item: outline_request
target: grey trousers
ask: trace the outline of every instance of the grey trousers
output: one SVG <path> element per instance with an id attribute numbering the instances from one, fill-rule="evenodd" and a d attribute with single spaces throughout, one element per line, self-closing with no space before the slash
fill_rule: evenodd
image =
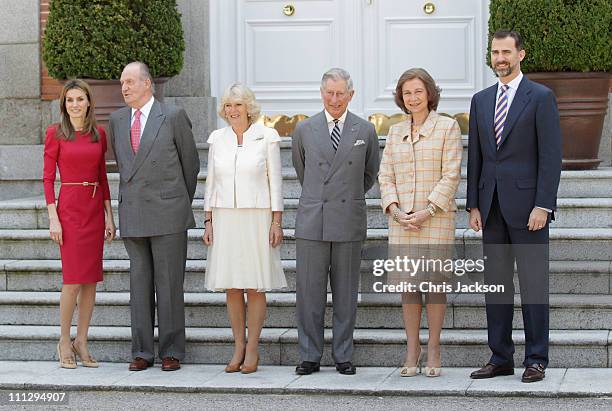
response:
<path id="1" fill-rule="evenodd" d="M 299 353 L 301 361 L 320 362 L 324 346 L 324 320 L 326 304 L 328 277 L 330 281 L 333 303 L 333 324 L 332 357 L 336 363 L 351 361 L 353 353 L 353 334 L 356 318 L 360 271 L 360 265 L 362 242 L 331 242 L 296 239 L 296 253 L 297 277 L 296 292 Z"/>
<path id="2" fill-rule="evenodd" d="M 159 358 L 173 357 L 183 361 L 185 354 L 185 322 L 183 286 L 187 248 L 187 231 L 174 234 L 150 237 L 129 237 L 123 239 L 130 259 L 130 297 L 132 344 L 132 358 L 140 357 L 152 363 L 154 359 L 154 341 L 155 307 L 157 299 Z"/>

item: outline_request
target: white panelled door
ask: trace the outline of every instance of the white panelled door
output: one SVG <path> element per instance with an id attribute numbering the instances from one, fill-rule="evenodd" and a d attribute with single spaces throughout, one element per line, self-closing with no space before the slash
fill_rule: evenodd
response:
<path id="1" fill-rule="evenodd" d="M 443 90 L 440 110 L 452 113 L 468 111 L 471 96 L 493 78 L 485 65 L 488 1 L 470 0 L 310 0 L 287 1 L 267 0 L 211 0 L 210 32 L 211 48 L 211 83 L 213 96 L 220 97 L 225 87 L 234 81 L 244 82 L 255 92 L 265 114 L 314 114 L 322 109 L 319 90 L 321 74 L 329 68 L 336 66 L 346 68 L 353 77 L 356 93 L 349 109 L 363 117 L 378 112 L 391 114 L 398 112 L 392 94 L 397 80 L 403 71 L 411 67 L 423 67 L 429 71 Z M 423 10 L 426 3 L 434 4 L 435 10 L 429 15 Z M 292 15 L 286 6 L 293 6 Z"/>
<path id="2" fill-rule="evenodd" d="M 364 78 L 365 103 L 364 113 L 397 111 L 392 95 L 399 77 L 408 68 L 421 67 L 429 72 L 443 91 L 439 110 L 451 113 L 468 112 L 471 96 L 482 88 L 485 72 L 485 62 L 488 8 L 484 1 L 470 0 L 437 0 L 429 1 L 407 0 L 371 0 L 372 5 L 365 8 L 363 23 L 366 39 L 363 44 L 365 61 Z M 434 11 L 425 8 L 425 4 L 433 5 Z"/>

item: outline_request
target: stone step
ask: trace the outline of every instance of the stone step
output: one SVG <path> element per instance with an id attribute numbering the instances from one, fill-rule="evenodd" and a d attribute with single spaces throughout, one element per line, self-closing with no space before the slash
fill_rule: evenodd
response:
<path id="1" fill-rule="evenodd" d="M 552 226 L 556 228 L 612 228 L 612 198 L 560 198 L 558 202 L 558 209 Z M 49 227 L 47 210 L 45 200 L 41 197 L 0 201 L 0 229 L 41 229 Z M 388 216 L 383 214 L 380 204 L 380 199 L 367 199 L 368 223 L 368 228 L 388 228 Z M 295 228 L 295 220 L 299 199 L 285 199 L 284 203 L 283 228 Z M 465 199 L 457 199 L 458 210 L 456 217 L 456 228 L 468 228 L 468 215 L 465 211 Z M 204 199 L 194 199 L 193 206 L 197 228 L 203 228 L 204 214 Z M 118 222 L 117 209 L 118 204 L 116 200 L 111 200 L 116 222 Z"/>
<path id="2" fill-rule="evenodd" d="M 550 330 L 550 367 L 595 368 L 612 367 L 612 340 L 609 330 Z M 25 360 L 36 361 L 56 359 L 56 346 L 60 331 L 58 326 L 38 326 L 0 325 L 0 361 Z M 353 361 L 356 366 L 398 366 L 405 357 L 406 342 L 404 330 L 356 329 L 354 335 L 355 349 Z M 442 330 L 442 367 L 478 367 L 487 362 L 490 354 L 487 344 L 487 330 Z M 198 363 L 225 364 L 233 354 L 233 338 L 230 328 L 186 328 L 187 343 L 185 363 Z M 130 362 L 131 332 L 129 327 L 104 327 L 92 326 L 89 331 L 89 346 L 96 359 L 106 362 Z M 298 363 L 297 330 L 293 328 L 264 328 L 260 340 L 261 365 L 294 365 Z M 513 336 L 516 346 L 515 362 L 521 364 L 524 353 L 524 336 L 522 330 L 515 330 Z M 332 365 L 333 361 L 330 354 L 331 330 L 325 330 L 325 351 L 321 361 L 322 365 Z M 427 344 L 427 329 L 420 332 L 421 344 Z"/>
<path id="3" fill-rule="evenodd" d="M 17 392 L 25 389 L 29 392 L 67 392 L 63 403 L 78 404 L 89 398 L 103 405 L 103 409 L 124 409 L 130 400 L 140 399 L 141 406 L 146 407 L 150 404 L 155 410 L 166 398 L 184 409 L 208 409 L 209 404 L 216 409 L 229 409 L 239 404 L 246 404 L 241 409 L 292 409 L 292 405 L 299 409 L 403 409 L 456 409 L 462 406 L 466 409 L 486 409 L 504 404 L 503 409 L 519 409 L 519 404 L 549 410 L 585 408 L 604 409 L 612 397 L 612 368 L 547 368 L 545 381 L 539 384 L 524 384 L 519 380 L 524 368 L 517 363 L 513 375 L 492 380 L 473 380 L 468 378 L 474 367 L 444 367 L 440 378 L 434 382 L 425 377 L 401 378 L 398 365 L 387 367 L 359 367 L 356 376 L 348 377 L 338 374 L 333 366 L 322 367 L 320 372 L 312 376 L 299 376 L 295 374 L 295 365 L 263 365 L 258 368 L 257 374 L 248 376 L 237 373 L 225 373 L 223 364 L 182 364 L 181 370 L 170 378 L 162 371 L 158 360 L 153 368 L 144 372 L 128 372 L 126 363 L 101 362 L 99 371 L 82 367 L 69 371 L 59 368 L 57 361 L 1 361 L 3 390 Z"/>
<path id="4" fill-rule="evenodd" d="M 550 261 L 550 292 L 558 294 L 612 294 L 612 261 Z M 0 260 L 0 291 L 60 291 L 62 282 L 61 260 Z M 98 292 L 129 292 L 129 260 L 104 260 L 104 281 L 98 284 Z M 206 265 L 206 260 L 187 260 L 184 287 L 186 293 L 199 293 L 206 292 L 204 284 Z M 372 285 L 375 280 L 370 262 L 364 261 L 361 268 L 361 291 L 372 292 Z M 287 280 L 288 288 L 283 292 L 294 292 L 296 280 L 295 260 L 283 260 L 282 263 Z M 518 280 L 515 275 L 515 289 L 518 293 Z"/>
<path id="5" fill-rule="evenodd" d="M 554 329 L 579 330 L 606 330 L 612 328 L 612 295 L 584 295 L 554 294 L 550 297 L 550 327 Z M 0 293 L 0 325 L 59 325 L 59 292 L 15 292 L 5 291 Z M 361 293 L 359 297 L 356 327 L 366 329 L 403 329 L 401 302 L 401 296 L 396 294 L 367 294 Z M 225 293 L 185 293 L 185 314 L 187 327 L 231 327 L 227 318 Z M 486 328 L 486 318 L 483 295 L 449 294 L 445 319 L 443 327 L 447 329 L 477 329 Z M 96 296 L 96 306 L 91 324 L 97 326 L 130 326 L 130 293 L 116 293 L 98 292 Z M 295 315 L 296 293 L 267 293 L 268 306 L 265 327 L 273 328 L 296 327 Z M 514 329 L 523 329 L 519 297 L 516 296 L 515 306 Z M 328 293 L 325 326 L 331 329 L 332 321 L 332 295 Z M 423 328 L 426 328 L 426 316 L 423 312 Z M 75 312 L 74 325 L 77 319 Z"/>
<path id="6" fill-rule="evenodd" d="M 608 261 L 612 260 L 612 229 L 608 228 L 551 228 L 550 233 L 550 260 L 583 260 Z M 59 247 L 50 240 L 48 229 L 28 229 L 26 230 L 0 230 L 0 259 L 59 259 Z M 387 229 L 367 229 L 367 236 L 362 253 L 362 259 L 369 260 L 386 258 L 387 236 Z M 455 229 L 455 243 L 459 252 L 465 250 L 470 258 L 477 258 L 482 233 L 476 233 L 469 229 Z M 188 235 L 188 259 L 206 259 L 206 248 L 202 241 L 203 229 L 190 229 Z M 281 259 L 295 259 L 295 243 L 294 230 L 284 229 L 284 240 L 280 250 Z M 104 259 L 127 259 L 127 253 L 120 237 L 110 244 L 106 244 L 104 250 Z"/>
<path id="7" fill-rule="evenodd" d="M 612 197 L 612 168 L 605 168 L 601 169 L 588 171 L 563 171 L 560 185 L 558 193 L 558 198 L 570 197 L 575 198 Z M 292 168 L 283 168 L 282 172 L 283 180 L 283 198 L 300 198 L 301 188 L 294 169 Z M 195 198 L 204 198 L 205 188 L 206 170 L 199 173 L 198 179 L 199 181 L 196 191 Z M 116 173 L 109 173 L 108 177 L 112 198 L 116 198 L 118 189 L 119 175 Z M 463 167 L 461 173 L 462 178 L 460 182 L 456 198 L 466 198 L 466 183 L 467 171 Z M 380 193 L 377 182 L 372 189 L 367 193 L 366 197 L 371 198 L 380 198 Z"/>
<path id="8" fill-rule="evenodd" d="M 576 171 L 561 171 L 561 181 L 558 192 L 558 198 L 612 198 L 612 167 L 603 167 L 596 170 Z M 0 198 L 5 199 L 21 198 L 42 195 L 43 191 L 41 178 L 7 176 L 0 179 Z M 287 199 L 291 198 L 298 199 L 302 190 L 293 167 L 284 167 L 282 171 L 283 181 L 283 197 Z M 205 191 L 206 169 L 202 169 L 198 176 L 198 184 L 194 198 L 203 199 Z M 112 199 L 117 199 L 119 177 L 118 173 L 108 173 Z M 462 177 L 457 194 L 457 198 L 466 198 L 466 179 L 467 173 L 464 166 L 461 172 Z M 367 193 L 366 198 L 381 198 L 377 183 L 373 188 Z"/>

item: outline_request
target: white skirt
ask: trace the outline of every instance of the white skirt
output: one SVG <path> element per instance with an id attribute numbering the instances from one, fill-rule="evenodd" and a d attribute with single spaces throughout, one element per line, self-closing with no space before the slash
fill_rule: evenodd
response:
<path id="1" fill-rule="evenodd" d="M 213 236 L 213 242 L 207 251 L 207 266 L 205 282 L 205 287 L 212 291 L 224 291 L 229 288 L 246 289 L 255 289 L 260 292 L 275 290 L 287 287 L 286 279 L 282 268 L 280 256 L 280 245 L 274 248 L 269 243 L 269 234 L 272 218 L 271 209 L 243 208 L 213 208 L 212 212 Z"/>

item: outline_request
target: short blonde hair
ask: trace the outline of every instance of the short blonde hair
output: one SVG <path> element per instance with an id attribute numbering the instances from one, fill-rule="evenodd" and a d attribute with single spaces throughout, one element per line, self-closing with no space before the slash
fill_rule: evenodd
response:
<path id="1" fill-rule="evenodd" d="M 249 118 L 250 123 L 256 122 L 260 116 L 261 108 L 260 104 L 256 100 L 253 91 L 246 86 L 240 83 L 232 83 L 225 91 L 222 97 L 218 112 L 219 116 L 227 122 L 227 118 L 224 109 L 225 104 L 232 102 L 241 102 L 246 105 L 247 114 Z"/>

